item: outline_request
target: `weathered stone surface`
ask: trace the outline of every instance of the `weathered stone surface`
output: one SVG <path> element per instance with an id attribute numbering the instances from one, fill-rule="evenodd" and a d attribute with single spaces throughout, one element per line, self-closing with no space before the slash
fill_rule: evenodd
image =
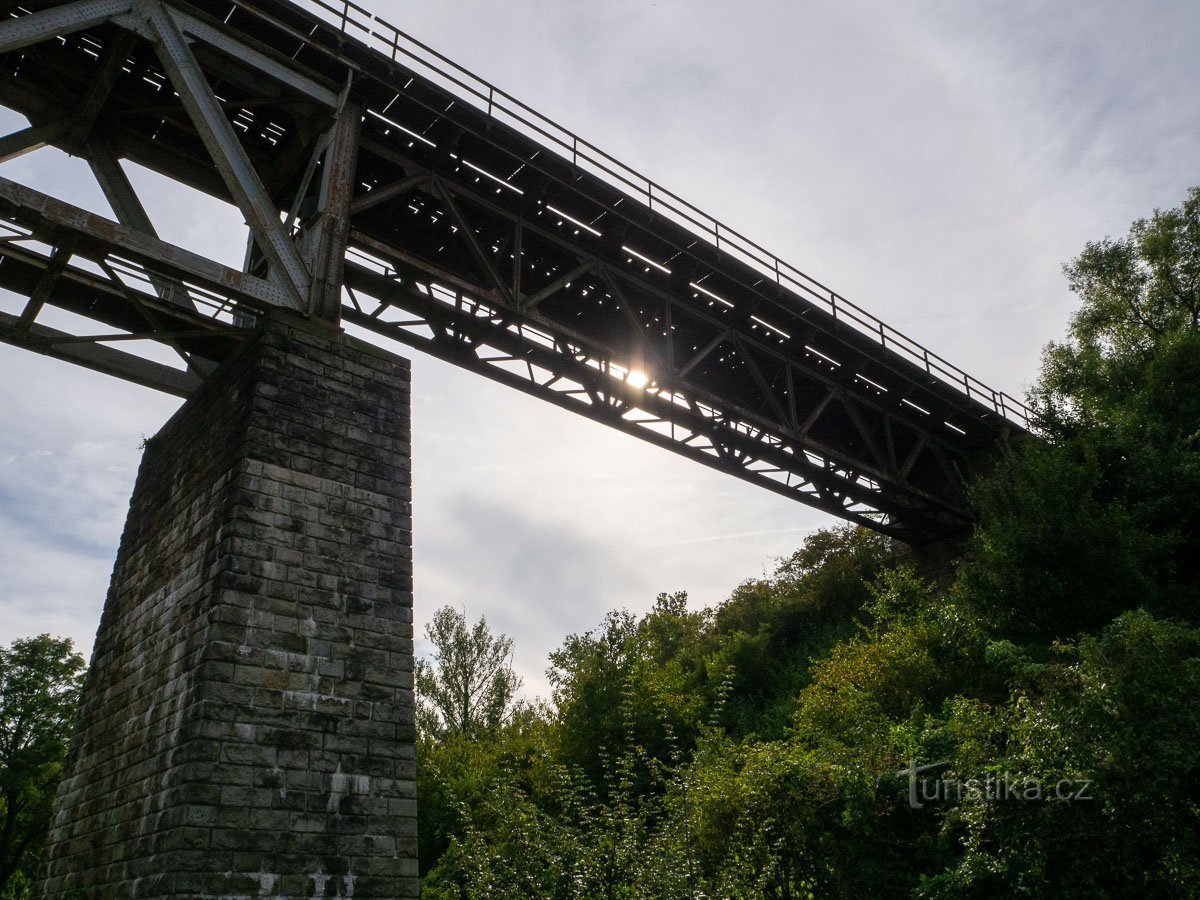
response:
<path id="1" fill-rule="evenodd" d="M 417 896 L 412 667 L 409 363 L 342 335 L 293 322 L 268 321 L 147 444 L 98 633 L 65 780 L 60 789 L 45 862 L 44 894 L 54 898 L 413 897 Z"/>

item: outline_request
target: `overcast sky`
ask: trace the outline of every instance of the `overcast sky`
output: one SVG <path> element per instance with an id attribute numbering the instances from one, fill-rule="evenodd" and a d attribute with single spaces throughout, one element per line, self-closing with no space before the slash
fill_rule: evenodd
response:
<path id="1" fill-rule="evenodd" d="M 1177 203 L 1200 178 L 1200 5 L 1193 2 L 782 2 L 434 0 L 404 3 L 359 1 L 761 243 L 992 385 L 1019 394 L 1036 375 L 1040 348 L 1063 333 L 1072 305 L 1060 268 L 1089 239 L 1123 233 L 1132 219 Z M 528 694 L 545 693 L 546 656 L 567 634 L 593 628 L 611 607 L 645 611 L 660 591 L 687 590 L 695 604 L 715 604 L 740 581 L 760 575 L 829 517 L 432 359 L 415 354 L 413 407 L 416 618 L 419 632 L 434 608 L 451 603 L 514 637 Z M 70 636 L 89 653 L 145 435 L 153 434 L 177 406 L 175 399 L 0 344 L 0 642 L 44 631 Z M 163 238 L 240 266 L 244 231 L 237 211 L 205 202 L 135 167 L 128 167 Z M 111 216 L 85 165 L 49 149 L 0 165 L 0 174 Z M 0 109 L 0 128 L 13 131 L 25 122 Z M 19 310 L 20 300 L 0 294 L 0 309 Z"/>

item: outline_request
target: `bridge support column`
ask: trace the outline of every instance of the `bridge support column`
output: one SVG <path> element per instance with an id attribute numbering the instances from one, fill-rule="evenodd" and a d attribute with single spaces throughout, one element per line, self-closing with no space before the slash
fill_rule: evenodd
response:
<path id="1" fill-rule="evenodd" d="M 965 550 L 970 534 L 967 530 L 961 533 L 947 536 L 935 541 L 915 546 L 911 546 L 898 541 L 892 541 L 892 547 L 895 560 L 911 567 L 918 576 L 933 583 L 942 589 L 947 589 L 953 585 L 956 575 L 957 564 Z"/>
<path id="2" fill-rule="evenodd" d="M 97 638 L 67 769 L 59 794 L 45 861 L 44 895 L 53 898 L 404 898 L 418 895 L 412 673 L 409 386 L 408 363 L 345 336 L 299 322 L 267 320 L 146 445 Z"/>

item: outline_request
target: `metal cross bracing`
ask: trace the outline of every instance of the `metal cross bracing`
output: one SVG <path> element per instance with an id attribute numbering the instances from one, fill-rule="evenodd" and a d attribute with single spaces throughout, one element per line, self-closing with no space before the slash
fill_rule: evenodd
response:
<path id="1" fill-rule="evenodd" d="M 21 315 L 0 315 L 0 339 L 186 397 L 230 351 L 257 317 L 276 309 L 360 328 L 467 368 L 741 478 L 915 544 L 959 533 L 972 519 L 964 490 L 979 466 L 1028 425 L 1028 410 L 1008 395 L 992 390 L 745 238 L 396 29 L 350 3 L 315 0 L 82 0 L 66 3 L 26 1 L 0 21 L 0 102 L 28 118 L 29 127 L 0 139 L 0 161 L 48 144 L 87 159 L 118 219 L 115 223 L 0 177 L 0 287 L 28 298 Z M 119 160 L 133 161 L 239 207 L 251 231 L 244 272 L 230 269 L 159 240 Z M 88 317 L 110 331 L 69 336 L 36 321 L 47 304 Z M 182 356 L 176 369 L 121 350 L 121 341 L 157 339 Z"/>

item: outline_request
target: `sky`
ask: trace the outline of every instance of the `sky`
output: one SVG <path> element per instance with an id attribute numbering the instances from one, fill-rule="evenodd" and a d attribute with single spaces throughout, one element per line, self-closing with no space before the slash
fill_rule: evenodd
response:
<path id="1" fill-rule="evenodd" d="M 1132 220 L 1178 203 L 1200 179 L 1200 5 L 1188 1 L 1063 3 L 1028 0 L 853 2 L 643 0 L 567 3 L 556 0 L 416 0 L 407 3 L 359 2 L 747 235 L 991 385 L 1018 395 L 1036 378 L 1041 347 L 1063 336 L 1073 305 L 1060 268 L 1089 241 L 1123 234 Z M 832 518 L 438 361 L 413 352 L 413 431 L 415 619 L 419 639 L 434 609 L 449 603 L 512 637 L 526 696 L 547 695 L 546 657 L 569 634 L 595 628 L 610 608 L 645 612 L 660 591 L 687 590 L 694 606 L 716 604 L 743 580 L 761 576 Z M 0 344 L 0 643 L 42 632 L 65 635 L 90 652 L 140 455 L 139 446 L 179 406 L 174 398 Z M 162 238 L 240 266 L 245 230 L 239 214 L 127 164 Z M 111 217 L 85 165 L 49 148 L 0 165 L 0 174 Z M 0 107 L 0 130 L 23 128 L 23 120 Z M 0 310 L 19 311 L 20 299 L 0 293 Z M 46 324 L 79 327 L 62 313 L 49 313 Z"/>

